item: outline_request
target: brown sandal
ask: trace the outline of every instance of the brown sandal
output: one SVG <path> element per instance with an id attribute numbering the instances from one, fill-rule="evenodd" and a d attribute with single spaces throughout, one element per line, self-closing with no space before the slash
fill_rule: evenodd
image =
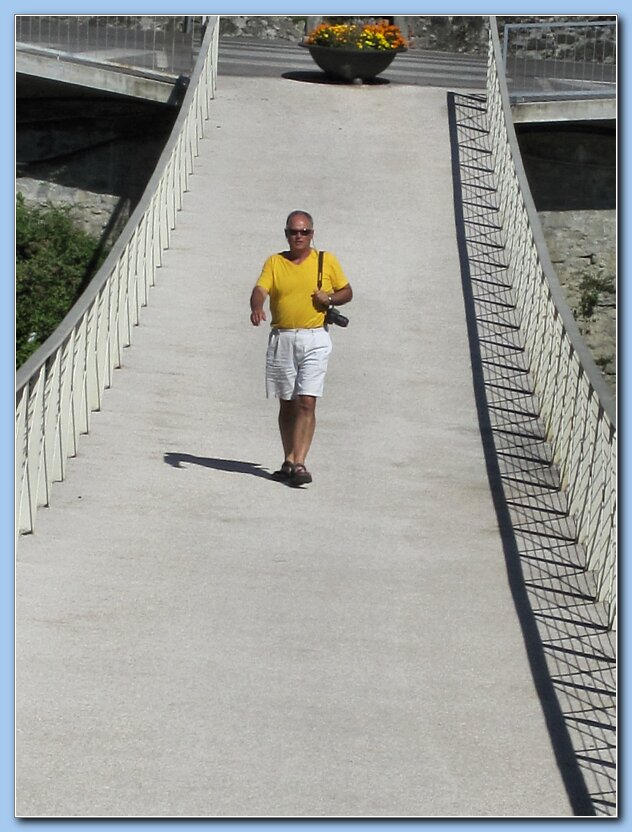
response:
<path id="1" fill-rule="evenodd" d="M 290 480 L 294 472 L 294 464 L 286 460 L 282 464 L 280 469 L 272 473 L 272 478 L 279 481 L 286 481 Z"/>
<path id="2" fill-rule="evenodd" d="M 291 486 L 299 486 L 312 482 L 312 476 L 303 464 L 295 464 L 294 469 L 289 481 Z"/>

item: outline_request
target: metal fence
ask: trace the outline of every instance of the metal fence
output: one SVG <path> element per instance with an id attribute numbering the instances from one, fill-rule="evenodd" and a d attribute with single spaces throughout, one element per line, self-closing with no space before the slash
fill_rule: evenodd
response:
<path id="1" fill-rule="evenodd" d="M 189 75 L 194 65 L 203 35 L 206 17 L 202 16 L 153 16 L 79 15 L 75 16 L 61 15 L 16 15 L 15 30 L 17 49 L 26 48 L 55 51 L 67 59 L 98 61 L 178 75 Z"/>
<path id="2" fill-rule="evenodd" d="M 616 408 L 611 395 L 577 327 L 549 257 L 522 163 L 513 124 L 496 22 L 492 17 L 488 62 L 487 103 L 490 132 L 490 144 L 498 186 L 497 198 L 506 241 L 505 254 L 511 274 L 532 376 L 546 430 L 569 502 L 569 511 L 576 521 L 578 540 L 586 552 L 586 567 L 596 574 L 598 598 L 608 607 L 610 621 L 614 625 L 616 618 L 616 496 L 617 475 Z"/>
<path id="3" fill-rule="evenodd" d="M 505 24 L 502 55 L 508 90 L 512 99 L 546 99 L 614 97 L 616 93 L 617 22 L 614 18 L 608 21 L 570 21 L 566 22 Z"/>
<path id="4" fill-rule="evenodd" d="M 123 348 L 131 344 L 134 326 L 138 324 L 141 307 L 145 306 L 164 250 L 169 247 L 170 238 L 193 165 L 216 86 L 218 43 L 218 16 L 209 19 L 198 60 L 172 132 L 144 194 L 106 260 L 84 293 L 53 334 L 19 370 L 16 377 L 15 488 L 16 534 L 34 531 L 37 507 L 50 504 L 52 483 L 65 479 L 67 458 L 76 455 L 80 434 L 90 432 L 90 413 L 100 408 L 103 391 L 111 386 L 114 369 L 121 366 Z"/>

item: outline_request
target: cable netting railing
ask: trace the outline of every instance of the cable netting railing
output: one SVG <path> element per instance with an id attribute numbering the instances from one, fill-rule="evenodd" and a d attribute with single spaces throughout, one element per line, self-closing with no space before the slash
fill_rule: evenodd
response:
<path id="1" fill-rule="evenodd" d="M 505 255 L 511 275 L 533 382 L 547 433 L 569 502 L 569 510 L 576 521 L 578 540 L 586 552 L 586 568 L 596 573 L 598 598 L 608 607 L 610 621 L 614 625 L 616 618 L 616 474 L 617 457 L 615 406 L 607 387 L 578 329 L 550 261 L 523 167 L 513 126 L 496 23 L 492 17 L 488 62 L 487 103 L 491 147 L 497 184 L 497 199 L 506 240 Z"/>

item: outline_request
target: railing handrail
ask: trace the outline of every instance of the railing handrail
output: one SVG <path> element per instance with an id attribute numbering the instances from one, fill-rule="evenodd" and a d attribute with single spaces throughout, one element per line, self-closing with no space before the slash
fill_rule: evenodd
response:
<path id="1" fill-rule="evenodd" d="M 67 61 L 74 64 L 93 67 L 103 67 L 103 62 L 91 57 L 90 58 L 57 49 L 22 43 L 16 43 L 16 52 L 26 55 L 33 55 Z M 175 80 L 180 76 L 174 73 L 147 68 L 128 63 L 119 63 L 108 59 L 107 64 L 108 71 L 123 71 L 127 74 L 160 80 Z"/>
<path id="2" fill-rule="evenodd" d="M 606 27 L 610 27 L 614 25 L 611 21 L 569 21 L 567 22 L 550 22 L 552 23 L 537 22 L 505 23 L 504 26 L 507 29 L 530 28 L 544 28 L 548 29 L 555 28 L 576 28 L 597 27 L 601 26 Z"/>
<path id="3" fill-rule="evenodd" d="M 199 57 L 171 132 L 140 200 L 128 220 L 105 260 L 80 297 L 47 340 L 36 350 L 18 370 L 16 374 L 16 394 L 21 390 L 49 358 L 63 343 L 85 313 L 107 280 L 130 241 L 134 232 L 150 203 L 178 140 L 203 69 L 204 58 L 214 36 L 213 27 L 209 26 L 206 31 Z"/>

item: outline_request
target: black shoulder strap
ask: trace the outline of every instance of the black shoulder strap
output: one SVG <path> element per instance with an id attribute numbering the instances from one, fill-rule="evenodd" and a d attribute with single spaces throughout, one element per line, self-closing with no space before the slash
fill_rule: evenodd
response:
<path id="1" fill-rule="evenodd" d="M 318 251 L 318 271 L 317 288 L 319 291 L 322 287 L 322 278 L 324 251 Z"/>

